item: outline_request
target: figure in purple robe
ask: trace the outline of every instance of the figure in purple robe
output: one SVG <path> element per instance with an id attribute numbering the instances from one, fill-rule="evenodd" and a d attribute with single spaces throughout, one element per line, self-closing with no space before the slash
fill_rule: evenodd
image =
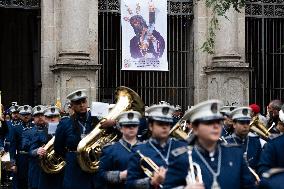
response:
<path id="1" fill-rule="evenodd" d="M 159 32 L 155 30 L 155 8 L 153 3 L 150 3 L 149 6 L 149 25 L 148 25 L 143 17 L 137 13 L 139 11 L 136 11 L 137 15 L 132 16 L 128 21 L 129 21 L 134 31 L 135 35 L 130 41 L 130 49 L 131 57 L 136 59 L 139 58 L 152 59 L 156 59 L 160 58 L 163 54 L 165 49 L 165 43 L 164 39 Z M 131 15 L 129 8 L 128 10 Z"/>

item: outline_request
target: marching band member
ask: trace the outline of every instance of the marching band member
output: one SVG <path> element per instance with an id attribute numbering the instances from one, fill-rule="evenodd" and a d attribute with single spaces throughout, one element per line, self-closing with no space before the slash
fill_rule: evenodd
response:
<path id="1" fill-rule="evenodd" d="M 260 158 L 258 166 L 258 172 L 261 176 L 265 171 L 266 173 L 269 169 L 278 167 L 283 168 L 284 168 L 284 153 L 283 149 L 284 143 L 284 135 L 282 135 L 269 141 L 268 142 L 262 152 Z M 279 119 L 278 124 L 280 124 L 284 125 L 284 106 L 283 106 L 279 113 Z"/>
<path id="2" fill-rule="evenodd" d="M 34 122 L 34 127 L 28 130 L 23 131 L 23 139 L 22 143 L 23 147 L 22 147 L 25 151 L 29 152 L 29 162 L 28 181 L 29 189 L 38 189 L 39 179 L 40 170 L 39 161 L 38 157 L 37 150 L 33 147 L 35 144 L 41 146 L 45 144 L 46 138 L 45 131 L 46 133 L 46 126 L 47 124 L 44 116 L 44 112 L 46 108 L 42 105 L 37 105 L 39 106 L 35 106 L 32 110 L 32 114 Z"/>
<path id="3" fill-rule="evenodd" d="M 1 103 L 0 104 L 0 109 L 1 107 L 0 116 L 0 125 L 1 123 L 0 128 L 0 157 L 2 153 L 3 154 L 5 151 L 4 146 L 5 148 L 5 139 L 8 132 L 8 126 L 6 120 L 5 122 L 5 117 L 3 113 L 2 113 L 4 108 L 3 107 Z"/>
<path id="4" fill-rule="evenodd" d="M 35 150 L 33 151 L 36 152 L 37 156 L 42 157 L 46 155 L 46 151 L 45 150 L 41 145 L 41 144 L 45 144 L 51 139 L 54 134 L 55 136 L 55 131 L 60 120 L 60 110 L 58 107 L 54 106 L 50 106 L 44 111 L 44 115 L 46 119 L 48 131 L 43 133 L 39 133 L 34 137 L 38 139 L 33 140 L 35 141 L 39 141 L 32 144 L 31 145 L 31 150 Z M 39 176 L 39 182 L 38 189 L 60 189 L 62 188 L 63 176 L 63 169 L 61 172 L 57 173 L 50 174 L 46 173 L 41 169 Z M 40 134 L 44 134 L 43 138 Z"/>
<path id="5" fill-rule="evenodd" d="M 8 126 L 8 132 L 6 136 L 5 145 L 5 150 L 9 152 L 10 150 L 12 136 L 13 130 L 13 128 L 21 124 L 22 124 L 21 120 L 20 120 L 19 107 L 16 103 L 14 105 L 12 102 L 12 106 L 9 108 L 9 112 L 11 116 L 11 118 L 8 122 L 7 120 L 6 122 Z M 10 174 L 12 178 L 12 185 L 13 189 L 17 189 L 16 176 L 16 174 L 12 172 Z"/>
<path id="6" fill-rule="evenodd" d="M 63 188 L 66 189 L 89 189 L 93 188 L 93 178 L 94 174 L 83 171 L 79 165 L 77 161 L 77 147 L 81 139 L 85 137 L 89 133 L 93 130 L 94 126 L 100 121 L 96 117 L 92 117 L 89 111 L 87 111 L 88 106 L 87 99 L 86 90 L 78 90 L 71 93 L 66 98 L 71 101 L 71 107 L 74 112 L 71 117 L 66 117 L 62 119 L 59 123 L 56 131 L 55 138 L 54 147 L 55 153 L 65 158 L 66 164 L 64 171 Z M 106 120 L 102 126 L 105 127 L 109 126 L 113 126 L 117 123 L 112 120 Z"/>
<path id="7" fill-rule="evenodd" d="M 218 143 L 222 130 L 222 123 L 223 117 L 220 113 L 221 102 L 217 100 L 210 100 L 198 104 L 189 110 L 190 123 L 192 123 L 193 131 L 196 137 L 192 142 L 193 146 L 177 148 L 171 152 L 171 162 L 168 169 L 164 186 L 165 189 L 173 188 L 200 189 L 204 188 L 209 189 L 229 188 L 233 189 L 246 188 L 255 188 L 254 183 L 255 181 L 249 170 L 243 157 L 243 151 L 240 147 L 233 145 L 227 145 Z M 196 171 L 191 169 L 193 162 L 199 165 L 202 177 L 197 179 L 193 174 L 188 174 Z"/>
<path id="8" fill-rule="evenodd" d="M 132 189 L 137 188 L 156 188 L 163 184 L 165 177 L 166 170 L 169 164 L 169 159 L 170 151 L 178 147 L 186 145 L 184 142 L 178 141 L 169 137 L 170 131 L 173 121 L 172 115 L 174 111 L 174 107 L 167 104 L 160 104 L 158 105 L 154 105 L 148 108 L 146 111 L 148 114 L 148 125 L 150 130 L 152 134 L 151 138 L 146 142 L 138 146 L 137 147 L 138 152 L 133 155 L 129 161 L 127 173 L 127 179 L 126 183 L 127 187 Z M 140 165 L 141 158 L 139 153 L 151 159 L 159 168 L 153 175 L 150 179 L 143 171 Z M 146 164 L 144 165 L 145 162 L 142 162 L 143 165 L 149 168 Z"/>
<path id="9" fill-rule="evenodd" d="M 267 121 L 266 116 L 265 118 L 262 114 L 261 116 L 260 109 L 259 105 L 255 104 L 250 104 L 249 107 L 250 107 L 252 111 L 251 115 L 252 119 L 254 117 L 258 117 L 258 118 L 265 126 L 267 125 Z"/>
<path id="10" fill-rule="evenodd" d="M 274 128 L 274 132 L 275 130 L 276 132 L 270 134 L 269 139 L 273 139 L 278 137 L 282 135 L 283 135 L 284 131 L 284 112 L 283 114 L 284 110 L 284 104 L 281 108 L 281 110 L 279 112 L 279 120 Z"/>
<path id="11" fill-rule="evenodd" d="M 228 136 L 225 138 L 228 143 L 232 144 L 236 144 L 241 145 L 244 151 L 244 157 L 250 167 L 255 170 L 257 167 L 262 149 L 260 140 L 259 136 L 255 135 L 256 136 L 249 135 L 250 130 L 251 114 L 251 109 L 248 107 L 241 107 L 237 108 L 231 112 L 231 117 L 233 121 L 234 132 L 232 135 Z"/>
<path id="12" fill-rule="evenodd" d="M 282 100 L 272 100 L 267 107 L 267 114 L 266 116 L 268 120 L 267 121 L 267 128 L 269 128 L 271 133 L 278 133 L 278 131 L 274 129 L 277 124 L 279 119 L 279 111 L 280 111 L 283 104 L 281 101 Z"/>
<path id="13" fill-rule="evenodd" d="M 175 125 L 183 116 L 183 114 L 182 109 L 180 105 L 176 105 L 175 108 L 175 110 L 173 114 L 173 125 Z"/>
<path id="14" fill-rule="evenodd" d="M 117 119 L 120 126 L 120 130 L 122 134 L 122 138 L 117 142 L 113 144 L 106 145 L 103 150 L 100 160 L 98 177 L 103 180 L 104 187 L 102 188 L 109 189 L 113 189 L 111 188 L 120 189 L 125 189 L 125 182 L 127 175 L 127 166 L 130 158 L 138 144 L 137 135 L 138 129 L 140 122 L 141 114 L 136 111 L 128 111 L 120 114 Z"/>
<path id="15" fill-rule="evenodd" d="M 9 131 L 8 122 L 9 121 L 5 120 L 5 116 L 1 113 L 3 112 L 1 101 L 0 104 L 0 109 L 1 107 L 0 116 L 0 163 L 2 163 L 2 156 L 7 152 L 6 143 L 7 136 L 9 135 Z M 8 172 L 5 170 L 1 170 L 2 169 L 2 165 L 0 165 L 0 187 L 2 185 L 4 186 L 5 181 L 6 181 L 8 176 Z"/>
<path id="16" fill-rule="evenodd" d="M 28 187 L 28 169 L 29 165 L 28 158 L 28 152 L 23 149 L 22 147 L 23 131 L 31 129 L 33 126 L 31 112 L 32 114 L 32 107 L 28 105 L 24 105 L 24 106 L 19 107 L 19 112 L 21 121 L 22 121 L 20 125 L 15 126 L 12 130 L 11 139 L 10 154 L 11 162 L 15 165 L 11 167 L 12 172 L 16 172 L 17 186 L 18 189 L 27 189 Z"/>
<path id="17" fill-rule="evenodd" d="M 85 172 L 81 169 L 77 161 L 77 155 L 76 153 L 78 144 L 83 137 L 90 132 L 93 128 L 94 117 L 91 117 L 90 112 L 87 111 L 88 104 L 87 103 L 87 96 L 85 90 L 78 90 L 71 93 L 66 98 L 71 101 L 71 106 L 74 111 L 73 117 L 65 117 L 60 121 L 56 131 L 55 138 L 54 147 L 55 153 L 65 158 L 66 164 L 64 171 L 63 188 L 66 189 L 78 189 L 80 188 L 89 189 L 93 188 L 92 184 L 92 180 L 93 174 Z"/>
<path id="18" fill-rule="evenodd" d="M 266 172 L 263 175 L 263 177 L 259 185 L 259 189 L 284 189 L 283 181 L 284 179 L 284 168 L 273 168 L 271 169 L 270 169 Z"/>
<path id="19" fill-rule="evenodd" d="M 234 132 L 233 123 L 233 122 L 230 116 L 231 111 L 232 111 L 237 107 L 233 106 L 224 106 L 220 109 L 220 113 L 223 115 L 224 119 L 223 123 L 222 136 L 225 137 L 230 135 Z"/>
<path id="20" fill-rule="evenodd" d="M 7 136 L 6 137 L 6 150 L 10 151 L 8 150 L 10 149 L 11 135 L 13 127 L 20 125 L 21 123 L 19 112 L 19 107 L 18 105 L 14 105 L 9 108 L 9 112 L 11 116 L 11 119 L 8 121 L 7 122 L 8 127 L 9 131 Z"/>

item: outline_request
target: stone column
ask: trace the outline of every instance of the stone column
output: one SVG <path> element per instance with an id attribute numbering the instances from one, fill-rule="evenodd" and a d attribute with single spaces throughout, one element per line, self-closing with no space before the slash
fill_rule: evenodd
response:
<path id="1" fill-rule="evenodd" d="M 238 32 L 241 30 L 245 30 L 245 24 L 239 21 L 245 22 L 238 17 L 243 17 L 244 13 L 240 14 L 232 8 L 226 13 L 227 18 L 223 17 L 219 17 L 220 29 L 216 31 L 216 38 L 215 53 L 210 64 L 206 67 L 204 69 L 208 76 L 208 98 L 210 99 L 214 98 L 221 99 L 227 105 L 248 105 L 249 91 L 249 73 L 250 69 L 248 64 L 244 62 L 245 57 L 243 52 L 245 43 L 239 43 L 245 40 L 245 36 Z"/>
<path id="2" fill-rule="evenodd" d="M 93 21 L 98 19 L 98 11 L 97 0 L 88 1 L 84 0 L 62 0 L 60 13 L 61 17 L 61 25 L 60 23 L 61 30 L 58 34 L 59 38 L 58 53 L 56 64 L 49 66 L 55 75 L 55 98 L 60 99 L 62 103 L 65 103 L 66 96 L 71 92 L 75 90 L 84 88 L 88 90 L 89 102 L 93 101 L 97 99 L 97 80 L 98 74 L 97 71 L 101 68 L 97 61 L 98 60 L 93 58 L 98 56 L 97 38 L 97 32 L 98 28 L 97 21 Z"/>
<path id="3" fill-rule="evenodd" d="M 238 42 L 237 44 L 238 38 L 238 34 L 237 30 L 238 26 L 238 16 L 236 12 L 231 8 L 226 14 L 227 18 L 223 17 L 218 17 L 218 18 L 220 25 L 220 29 L 216 31 L 216 35 L 215 56 L 222 56 L 226 54 L 229 55 L 237 55 L 238 53 Z"/>
<path id="4" fill-rule="evenodd" d="M 41 78 L 42 82 L 41 97 L 42 104 L 48 104 L 55 103 L 54 90 L 54 75 L 50 70 L 50 66 L 54 64 L 55 63 L 56 55 L 56 37 L 55 32 L 56 34 L 56 28 L 55 5 L 55 0 L 51 0 L 47 1 L 43 0 L 41 2 Z"/>
<path id="5" fill-rule="evenodd" d="M 206 40 L 207 32 L 207 25 L 208 19 L 207 14 L 207 9 L 205 5 L 204 1 L 195 1 L 194 4 L 194 17 L 193 21 L 194 37 L 194 70 L 194 104 L 198 104 L 196 103 L 206 100 L 208 97 L 207 92 L 208 94 L 207 87 L 207 76 L 203 69 L 203 68 L 207 66 L 208 58 L 208 54 L 204 52 L 200 49 L 205 41 Z"/>
<path id="6" fill-rule="evenodd" d="M 61 51 L 58 56 L 63 59 L 74 59 L 89 60 L 88 44 L 89 34 L 89 1 L 83 0 L 62 0 L 62 25 L 61 38 L 62 36 L 61 43 Z M 71 62 L 68 61 L 64 63 Z"/>

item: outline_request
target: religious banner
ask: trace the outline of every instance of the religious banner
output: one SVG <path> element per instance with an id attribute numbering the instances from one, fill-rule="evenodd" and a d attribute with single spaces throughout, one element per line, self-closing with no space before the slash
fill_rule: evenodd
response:
<path id="1" fill-rule="evenodd" d="M 137 70 L 141 71 L 145 70 L 168 71 L 167 52 L 167 0 L 121 0 L 121 14 L 122 36 L 122 70 Z"/>

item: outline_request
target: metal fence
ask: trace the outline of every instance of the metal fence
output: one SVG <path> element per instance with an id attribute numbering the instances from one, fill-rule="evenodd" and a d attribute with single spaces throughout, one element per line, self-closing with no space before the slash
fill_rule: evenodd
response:
<path id="1" fill-rule="evenodd" d="M 260 104 L 264 112 L 270 100 L 275 99 L 280 99 L 284 100 L 284 23 L 284 0 L 266 0 L 258 1 L 252 0 L 246 3 L 246 61 L 249 62 L 253 70 L 250 75 L 250 102 Z"/>
<path id="2" fill-rule="evenodd" d="M 173 104 L 177 104 L 181 105 L 185 108 L 193 103 L 193 63 L 192 59 L 193 55 L 191 26 L 192 26 L 192 13 L 193 4 L 191 0 L 168 1 L 168 54 L 169 70 L 168 72 L 146 71 L 121 71 L 121 36 L 120 13 L 120 2 L 117 0 L 99 0 L 99 63 L 102 64 L 102 68 L 99 74 L 99 101 L 112 102 L 114 97 L 113 95 L 116 87 L 122 85 L 130 87 L 139 94 L 147 105 L 149 105 L 164 100 Z"/>

